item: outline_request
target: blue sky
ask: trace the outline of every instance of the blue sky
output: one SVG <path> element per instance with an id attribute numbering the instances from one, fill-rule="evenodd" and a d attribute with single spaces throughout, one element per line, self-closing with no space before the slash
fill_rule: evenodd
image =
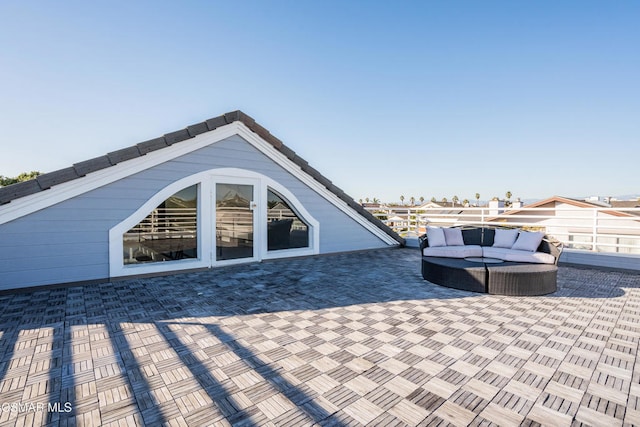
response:
<path id="1" fill-rule="evenodd" d="M 516 198 L 544 198 L 552 195 L 577 196 L 639 193 L 640 111 L 640 1 L 535 1 L 368 2 L 363 1 L 123 2 L 0 2 L 0 175 L 12 176 L 27 170 L 51 171 L 146 140 L 238 108 L 249 114 L 354 198 L 376 197 L 385 201 L 398 201 L 400 196 L 472 199 L 477 191 L 483 200 L 511 191 Z"/>

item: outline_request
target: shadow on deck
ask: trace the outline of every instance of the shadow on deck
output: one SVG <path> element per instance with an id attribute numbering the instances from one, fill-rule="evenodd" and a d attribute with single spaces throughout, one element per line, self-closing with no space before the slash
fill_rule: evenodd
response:
<path id="1" fill-rule="evenodd" d="M 203 424 L 261 425 L 269 421 L 279 425 L 395 423 L 450 421 L 451 405 L 458 405 L 470 421 L 491 420 L 491 404 L 500 405 L 504 395 L 483 396 L 472 406 L 463 385 L 489 380 L 487 390 L 502 390 L 512 381 L 528 383 L 521 376 L 530 362 L 560 372 L 561 360 L 571 360 L 572 348 L 580 348 L 583 331 L 600 320 L 611 327 L 601 334 L 602 347 L 590 342 L 599 359 L 612 335 L 623 336 L 629 325 L 614 324 L 621 315 L 627 300 L 636 304 L 640 275 L 560 266 L 557 293 L 541 297 L 507 297 L 473 293 L 436 286 L 421 279 L 418 250 L 396 249 L 266 262 L 169 276 L 0 296 L 0 395 L 5 403 L 40 403 L 62 409 L 70 402 L 72 411 L 5 411 L 0 414 L 0 424 L 28 421 L 61 425 L 93 422 L 104 425 L 121 422 L 152 425 L 178 423 Z M 534 407 L 544 405 L 545 387 L 556 375 L 547 371 L 535 385 L 538 396 L 514 396 L 532 404 L 510 409 L 523 420 L 538 420 Z M 591 400 L 562 411 L 572 419 L 580 419 L 580 407 L 589 407 Z M 639 331 L 636 326 L 628 344 L 620 344 L 627 350 L 637 352 Z M 495 361 L 511 368 L 503 380 L 496 382 Z M 556 361 L 539 359 L 539 354 L 561 358 Z M 586 369 L 597 370 L 598 363 L 587 364 Z M 578 388 L 585 397 L 588 382 Z M 461 371 L 453 369 L 462 363 L 469 368 Z M 557 348 L 558 337 L 563 337 L 564 347 Z M 619 419 L 615 412 L 602 415 Z"/>

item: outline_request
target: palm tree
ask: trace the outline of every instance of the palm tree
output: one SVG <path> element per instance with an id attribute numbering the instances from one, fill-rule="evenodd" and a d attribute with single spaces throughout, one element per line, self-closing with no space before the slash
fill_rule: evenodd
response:
<path id="1" fill-rule="evenodd" d="M 468 199 L 464 199 L 462 203 L 464 205 L 462 206 L 468 207 L 470 202 L 469 201 Z"/>
<path id="2" fill-rule="evenodd" d="M 404 195 L 402 195 L 401 194 L 400 199 L 402 206 L 404 203 L 404 199 L 405 199 Z"/>
<path id="3" fill-rule="evenodd" d="M 455 205 L 459 200 L 458 196 L 456 195 L 454 195 L 452 199 L 452 206 L 456 206 Z"/>
<path id="4" fill-rule="evenodd" d="M 437 201 L 436 197 L 434 197 L 436 196 L 432 197 L 430 201 L 433 203 L 436 203 Z"/>
<path id="5" fill-rule="evenodd" d="M 443 197 L 441 201 L 443 202 L 441 203 L 447 203 L 447 198 L 445 197 Z"/>
<path id="6" fill-rule="evenodd" d="M 477 202 L 476 203 L 477 206 L 479 206 L 480 193 L 475 193 L 475 197 Z"/>
<path id="7" fill-rule="evenodd" d="M 511 204 L 510 199 L 512 195 L 513 194 L 509 191 L 507 191 L 505 195 L 507 200 L 506 201 L 505 205 L 508 206 L 512 205 Z"/>
<path id="8" fill-rule="evenodd" d="M 419 199 L 420 203 L 423 204 L 424 204 L 424 201 L 425 199 L 422 195 Z M 639 199 L 640 201 L 640 198 Z"/>
<path id="9" fill-rule="evenodd" d="M 363 204 L 363 200 L 361 197 L 359 200 L 359 204 L 362 205 Z"/>
<path id="10" fill-rule="evenodd" d="M 379 204 L 380 202 L 380 200 L 374 197 L 373 199 L 373 203 L 375 204 Z"/>
<path id="11" fill-rule="evenodd" d="M 366 203 L 369 203 L 370 200 L 369 197 L 366 197 L 365 199 Z"/>
<path id="12" fill-rule="evenodd" d="M 415 197 L 411 196 L 410 198 L 410 202 L 412 206 L 415 206 Z"/>

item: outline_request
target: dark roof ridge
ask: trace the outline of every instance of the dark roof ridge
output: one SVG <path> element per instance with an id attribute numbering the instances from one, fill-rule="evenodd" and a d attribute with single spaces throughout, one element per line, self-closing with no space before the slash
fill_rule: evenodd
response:
<path id="1" fill-rule="evenodd" d="M 7 204 L 14 200 L 49 189 L 53 186 L 80 178 L 90 173 L 105 169 L 127 160 L 143 156 L 150 152 L 162 149 L 177 143 L 193 138 L 198 135 L 235 122 L 240 121 L 252 131 L 275 148 L 309 175 L 333 193 L 346 204 L 401 244 L 405 241 L 381 221 L 369 212 L 328 179 L 310 165 L 265 128 L 256 122 L 253 118 L 239 110 L 235 110 L 190 126 L 177 131 L 168 133 L 163 136 L 139 143 L 135 145 L 111 152 L 105 155 L 77 163 L 70 167 L 40 175 L 34 179 L 14 184 L 4 187 L 0 187 L 0 205 Z"/>

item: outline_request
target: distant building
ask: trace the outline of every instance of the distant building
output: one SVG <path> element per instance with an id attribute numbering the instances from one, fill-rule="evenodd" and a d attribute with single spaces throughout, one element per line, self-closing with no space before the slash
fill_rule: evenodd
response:
<path id="1" fill-rule="evenodd" d="M 640 208 L 640 201 L 638 200 L 621 201 L 615 200 L 610 201 L 610 206 L 614 208 Z M 633 214 L 638 215 L 640 216 L 640 212 L 633 212 Z"/>
<path id="2" fill-rule="evenodd" d="M 605 252 L 632 254 L 640 254 L 640 211 L 626 211 L 622 209 L 639 207 L 640 203 L 633 201 L 611 201 L 610 205 L 599 201 L 585 201 L 558 196 L 554 196 L 525 206 L 518 199 L 508 208 L 503 200 L 493 199 L 484 209 L 472 208 L 465 209 L 462 205 L 450 206 L 450 203 L 439 203 L 429 202 L 413 208 L 390 206 L 386 212 L 387 218 L 394 218 L 388 224 L 398 231 L 411 231 L 421 234 L 425 233 L 428 225 L 451 227 L 472 224 L 487 224 L 523 226 L 535 229 L 544 229 L 547 233 L 567 243 L 567 248 L 582 249 L 590 251 Z"/>
<path id="3" fill-rule="evenodd" d="M 531 226 L 543 226 L 547 233 L 569 244 L 573 248 L 590 250 L 595 242 L 599 252 L 639 253 L 640 249 L 624 247 L 640 245 L 640 217 L 639 212 L 625 212 L 614 208 L 608 204 L 604 204 L 598 201 L 589 201 L 577 200 L 560 196 L 554 196 L 525 206 L 521 209 L 512 209 L 488 220 L 499 224 L 518 223 L 527 223 Z M 598 208 L 597 215 L 597 233 L 594 233 L 594 208 Z M 526 210 L 531 208 L 536 208 L 536 210 Z M 594 243 L 594 235 L 597 239 Z"/>

